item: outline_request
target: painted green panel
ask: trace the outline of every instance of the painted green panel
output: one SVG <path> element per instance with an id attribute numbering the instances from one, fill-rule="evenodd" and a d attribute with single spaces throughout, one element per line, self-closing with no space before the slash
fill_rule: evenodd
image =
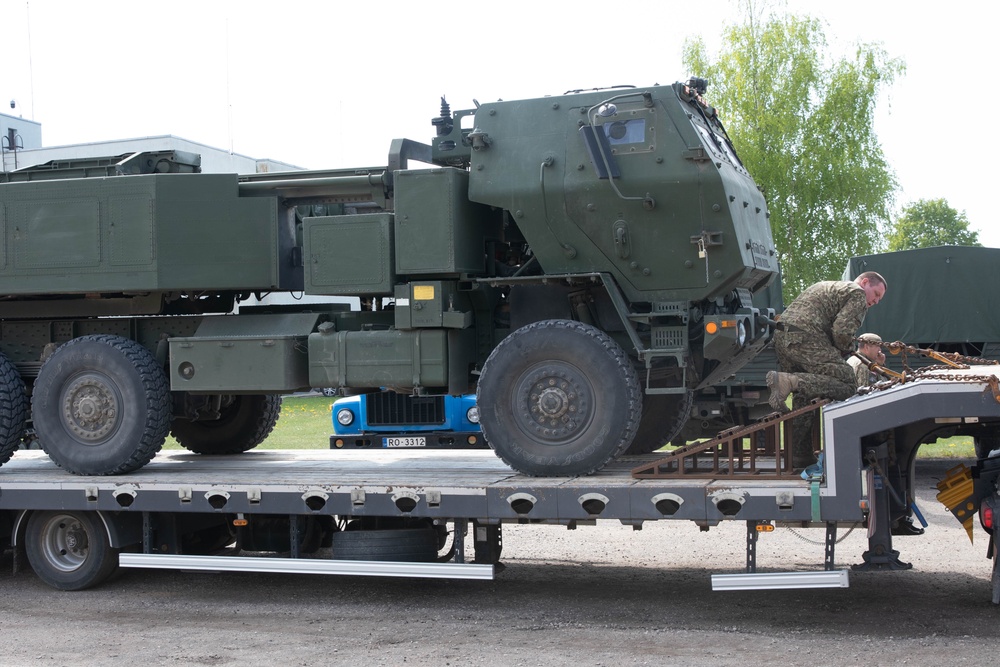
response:
<path id="1" fill-rule="evenodd" d="M 101 259 L 100 216 L 100 205 L 96 200 L 79 198 L 61 200 L 29 202 L 15 207 L 14 253 L 16 266 L 20 269 L 52 268 L 58 270 L 70 268 L 91 268 L 99 266 Z"/>
<path id="2" fill-rule="evenodd" d="M 152 201 L 148 195 L 138 195 L 133 197 L 111 198 L 109 206 L 110 263 L 114 266 L 148 266 L 155 261 L 155 238 L 153 232 Z"/>
<path id="3" fill-rule="evenodd" d="M 485 271 L 486 239 L 499 237 L 499 218 L 489 208 L 468 201 L 469 174 L 465 171 L 448 168 L 440 169 L 401 171 L 396 173 L 395 182 L 396 201 L 395 238 L 397 273 L 404 275 L 481 274 Z"/>
<path id="4" fill-rule="evenodd" d="M 305 263 L 305 290 L 307 294 L 324 295 L 353 294 L 391 294 L 395 277 L 393 272 L 392 213 L 371 214 L 308 218 L 303 225 L 303 255 Z"/>
<path id="5" fill-rule="evenodd" d="M 416 386 L 442 388 L 448 386 L 448 346 L 447 331 L 435 330 L 344 332 L 315 333 L 309 336 L 309 378 L 312 386 L 372 388 L 389 387 L 408 389 Z"/>

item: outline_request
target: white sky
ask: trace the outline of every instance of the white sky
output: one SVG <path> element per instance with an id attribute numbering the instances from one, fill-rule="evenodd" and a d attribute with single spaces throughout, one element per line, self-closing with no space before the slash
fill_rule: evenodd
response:
<path id="1" fill-rule="evenodd" d="M 490 0 L 372 2 L 365 0 L 285 0 L 278 2 L 219 0 L 152 2 L 133 0 L 0 0 L 2 62 L 0 89 L 3 111 L 41 122 L 44 146 L 170 134 L 258 158 L 272 158 L 312 169 L 384 165 L 391 139 L 402 136 L 429 143 L 442 93 L 454 109 L 472 108 L 473 97 L 482 102 L 557 94 L 569 89 L 673 82 L 687 77 L 680 60 L 684 38 L 701 35 L 714 55 L 724 26 L 739 18 L 735 0 Z M 985 245 L 1000 247 L 1000 229 L 983 160 L 1000 153 L 1000 140 L 982 110 L 994 94 L 998 4 L 912 0 L 787 0 L 787 11 L 824 19 L 832 54 L 850 53 L 858 42 L 880 42 L 891 55 L 906 60 L 907 71 L 882 100 L 876 126 L 887 156 L 901 184 L 899 203 L 944 197 L 952 207 L 965 212 Z"/>

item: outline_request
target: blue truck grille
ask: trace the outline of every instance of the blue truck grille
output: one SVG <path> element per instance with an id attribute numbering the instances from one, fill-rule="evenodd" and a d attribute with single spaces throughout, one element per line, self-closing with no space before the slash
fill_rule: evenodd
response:
<path id="1" fill-rule="evenodd" d="M 430 425 L 443 424 L 445 420 L 444 398 L 440 396 L 430 396 L 426 397 L 402 395 L 390 392 L 366 394 L 366 406 L 369 426 L 410 425 Z"/>

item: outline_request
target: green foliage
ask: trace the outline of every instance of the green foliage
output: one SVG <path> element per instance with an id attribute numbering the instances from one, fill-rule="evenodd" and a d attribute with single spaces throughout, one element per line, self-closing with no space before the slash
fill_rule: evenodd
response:
<path id="1" fill-rule="evenodd" d="M 827 63 L 825 38 L 819 20 L 794 16 L 758 18 L 751 3 L 745 4 L 745 23 L 727 28 L 721 53 L 711 62 L 701 39 L 690 40 L 685 44 L 684 61 L 690 71 L 711 80 L 707 100 L 718 107 L 739 155 L 768 199 L 771 224 L 782 268 L 785 303 L 814 281 L 839 277 L 849 256 L 874 253 L 883 247 L 883 236 L 889 225 L 897 183 L 886 161 L 873 128 L 874 111 L 881 91 L 905 70 L 902 61 L 890 58 L 878 45 L 860 45 L 853 58 Z"/>
<path id="2" fill-rule="evenodd" d="M 889 251 L 896 251 L 947 245 L 980 246 L 978 231 L 969 229 L 969 223 L 964 211 L 960 213 L 948 205 L 946 199 L 922 200 L 904 206 L 901 217 L 897 220 L 889 237 Z"/>

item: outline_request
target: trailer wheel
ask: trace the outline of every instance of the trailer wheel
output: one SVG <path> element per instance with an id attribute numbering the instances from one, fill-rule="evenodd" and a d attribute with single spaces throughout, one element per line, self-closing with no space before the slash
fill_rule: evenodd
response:
<path id="1" fill-rule="evenodd" d="M 409 562 L 434 562 L 437 558 L 439 538 L 438 533 L 432 526 L 414 528 L 347 530 L 337 532 L 332 535 L 332 555 L 334 559 Z"/>
<path id="2" fill-rule="evenodd" d="M 973 438 L 974 450 L 978 459 L 983 459 L 988 458 L 991 452 L 1000 448 L 1000 436 L 992 433 L 987 435 L 979 435 Z"/>
<path id="3" fill-rule="evenodd" d="M 494 350 L 484 365 L 478 386 L 477 398 L 484 437 L 500 458 L 517 471 L 534 476 L 583 475 L 597 471 L 623 452 L 632 441 L 638 426 L 642 399 L 638 378 L 626 354 L 607 334 L 592 326 L 569 320 L 548 320 L 530 324 L 511 333 Z"/>
<path id="4" fill-rule="evenodd" d="M 210 455 L 238 454 L 252 449 L 263 442 L 271 433 L 280 415 L 282 400 L 281 395 L 228 395 L 223 397 L 223 406 L 219 420 L 194 421 L 178 419 L 173 422 L 171 434 L 181 446 L 195 453 Z"/>
<path id="5" fill-rule="evenodd" d="M 25 434 L 25 425 L 29 405 L 24 385 L 16 369 L 4 354 L 0 354 L 0 465 L 7 462 L 19 447 Z"/>
<path id="6" fill-rule="evenodd" d="M 42 365 L 34 385 L 31 408 L 34 427 L 42 448 L 57 465 L 76 474 L 103 475 L 124 473 L 138 469 L 150 461 L 163 444 L 169 429 L 170 397 L 166 375 L 151 353 L 134 341 L 113 335 L 92 335 L 74 339 L 63 345 Z"/>
<path id="7" fill-rule="evenodd" d="M 690 390 L 682 394 L 648 394 L 643 397 L 642 415 L 636 435 L 625 453 L 631 455 L 646 454 L 654 451 L 669 443 L 680 434 L 690 416 L 694 395 Z"/>
<path id="8" fill-rule="evenodd" d="M 33 513 L 27 524 L 25 537 L 27 557 L 32 568 L 41 580 L 54 588 L 62 590 L 82 590 L 102 583 L 117 570 L 119 550 L 110 546 L 108 535 L 100 522 L 90 512 L 49 511 Z"/>

